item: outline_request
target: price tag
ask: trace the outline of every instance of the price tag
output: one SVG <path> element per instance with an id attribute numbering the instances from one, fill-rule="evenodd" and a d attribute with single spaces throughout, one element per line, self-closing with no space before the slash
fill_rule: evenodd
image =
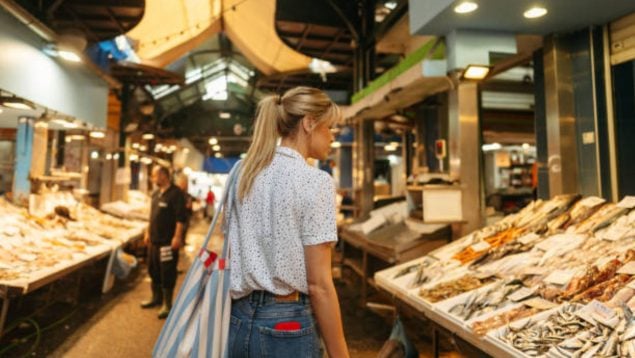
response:
<path id="1" fill-rule="evenodd" d="M 579 203 L 579 205 L 585 206 L 591 208 L 603 203 L 607 200 L 594 196 L 593 196 L 582 199 Z"/>
<path id="2" fill-rule="evenodd" d="M 617 273 L 620 274 L 635 275 L 635 261 L 631 261 L 624 265 L 619 269 L 618 269 Z"/>
<path id="3" fill-rule="evenodd" d="M 528 244 L 540 238 L 540 236 L 535 233 L 530 233 L 519 238 L 518 241 L 519 242 L 524 245 Z"/>
<path id="4" fill-rule="evenodd" d="M 617 205 L 617 207 L 621 208 L 630 209 L 635 208 L 635 196 L 625 196 Z"/>
<path id="5" fill-rule="evenodd" d="M 547 310 L 558 306 L 558 305 L 554 303 L 539 297 L 537 297 L 521 302 L 526 306 L 542 310 Z"/>
<path id="6" fill-rule="evenodd" d="M 580 317 L 588 321 L 590 315 L 590 318 L 607 326 L 612 328 L 616 327 L 620 320 L 617 316 L 615 311 L 611 308 L 600 302 L 595 299 L 582 309 L 582 314 L 587 317 Z"/>
<path id="7" fill-rule="evenodd" d="M 574 271 L 562 270 L 555 270 L 544 279 L 543 282 L 556 285 L 562 286 L 566 285 L 570 282 L 574 275 Z"/>
<path id="8" fill-rule="evenodd" d="M 535 294 L 537 287 L 533 288 L 522 287 L 511 294 L 508 297 L 511 301 L 518 302 L 523 300 Z"/>
<path id="9" fill-rule="evenodd" d="M 472 245 L 471 248 L 476 252 L 484 251 L 490 248 L 491 246 L 490 244 L 485 241 L 481 241 L 477 243 Z"/>

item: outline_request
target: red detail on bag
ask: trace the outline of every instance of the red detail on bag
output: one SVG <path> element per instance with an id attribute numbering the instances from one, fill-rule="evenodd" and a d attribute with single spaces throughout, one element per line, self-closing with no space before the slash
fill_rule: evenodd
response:
<path id="1" fill-rule="evenodd" d="M 219 256 L 215 253 L 210 251 L 208 254 L 209 255 L 207 259 L 204 263 L 206 268 L 210 267 L 216 259 Z"/>
<path id="2" fill-rule="evenodd" d="M 295 321 L 290 321 L 286 322 L 280 322 L 275 324 L 274 327 L 275 330 L 286 331 L 294 331 L 299 330 L 301 329 L 301 325 L 299 322 Z"/>
<path id="3" fill-rule="evenodd" d="M 220 270 L 224 270 L 226 265 L 226 260 L 224 259 L 219 259 L 218 268 Z"/>

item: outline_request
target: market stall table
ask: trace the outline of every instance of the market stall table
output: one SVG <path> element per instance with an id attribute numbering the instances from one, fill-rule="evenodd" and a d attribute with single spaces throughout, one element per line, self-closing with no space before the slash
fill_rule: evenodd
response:
<path id="1" fill-rule="evenodd" d="M 366 305 L 368 285 L 375 286 L 373 275 L 376 270 L 369 260 L 375 259 L 380 261 L 380 265 L 384 267 L 411 260 L 421 256 L 448 242 L 451 238 L 451 228 L 447 225 L 421 225 L 418 231 L 412 230 L 404 223 L 399 223 L 381 228 L 366 235 L 360 231 L 353 230 L 348 227 L 342 228 L 339 234 L 342 244 L 342 261 L 344 265 L 350 268 L 361 277 L 361 304 Z"/>

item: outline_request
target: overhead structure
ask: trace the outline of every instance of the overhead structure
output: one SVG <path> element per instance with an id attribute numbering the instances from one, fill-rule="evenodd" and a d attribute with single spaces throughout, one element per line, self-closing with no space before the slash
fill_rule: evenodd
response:
<path id="1" fill-rule="evenodd" d="M 307 68 L 312 59 L 295 51 L 283 43 L 276 33 L 274 25 L 275 0 L 246 1 L 242 0 L 212 0 L 208 1 L 186 0 L 158 0 L 148 2 L 145 15 L 139 24 L 126 34 L 137 44 L 137 53 L 143 62 L 161 67 L 168 65 L 203 43 L 209 37 L 221 31 L 225 32 L 238 49 L 264 74 L 269 75 L 282 72 L 295 71 Z"/>

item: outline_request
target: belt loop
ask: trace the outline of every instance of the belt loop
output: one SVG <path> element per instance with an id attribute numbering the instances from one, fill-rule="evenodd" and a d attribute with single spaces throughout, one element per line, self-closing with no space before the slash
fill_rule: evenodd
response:
<path id="1" fill-rule="evenodd" d="M 266 297 L 264 296 L 266 296 L 264 291 L 260 291 L 259 293 L 260 297 L 259 304 L 260 306 L 264 306 Z"/>

